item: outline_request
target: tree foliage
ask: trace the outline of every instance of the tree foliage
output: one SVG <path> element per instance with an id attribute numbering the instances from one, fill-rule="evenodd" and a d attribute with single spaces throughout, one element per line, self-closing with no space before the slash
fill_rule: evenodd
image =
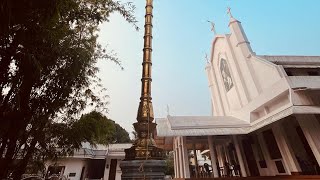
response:
<path id="1" fill-rule="evenodd" d="M 108 119 L 100 113 L 95 111 L 81 117 L 80 120 L 73 124 L 72 131 L 75 136 L 74 139 L 78 139 L 75 137 L 81 137 L 78 142 L 83 142 L 85 141 L 90 143 L 91 144 L 107 144 L 112 141 L 114 136 L 115 130 L 114 122 Z"/>
<path id="2" fill-rule="evenodd" d="M 114 121 L 108 118 L 99 112 L 93 111 L 88 114 L 83 115 L 80 119 L 80 120 L 74 123 L 72 129 L 72 134 L 75 136 L 71 139 L 77 139 L 79 143 L 80 142 L 88 142 L 91 144 L 101 144 L 106 145 L 110 143 L 129 143 L 130 141 L 129 135 L 127 131 Z"/>
<path id="3" fill-rule="evenodd" d="M 64 123 L 56 123 L 52 125 L 50 129 L 47 129 L 48 133 L 44 134 L 47 138 L 44 139 L 48 142 L 45 143 L 46 148 L 42 148 L 41 146 L 37 146 L 34 156 L 30 160 L 28 164 L 29 165 L 28 170 L 33 173 L 40 171 L 42 171 L 44 166 L 43 163 L 48 159 L 55 161 L 64 156 L 69 155 L 73 155 L 74 149 L 78 149 L 82 147 L 82 142 L 87 142 L 94 146 L 98 144 L 108 145 L 110 143 L 126 143 L 130 142 L 129 133 L 119 125 L 112 120 L 108 118 L 101 113 L 96 111 L 93 111 L 89 113 L 82 115 L 80 119 L 76 121 L 69 126 Z"/>
<path id="4" fill-rule="evenodd" d="M 127 21 L 135 26 L 136 21 L 133 15 L 134 6 L 130 3 L 123 4 L 114 0 L 1 0 L 0 5 L 0 122 L 0 179 L 4 178 L 11 170 L 15 175 L 14 179 L 19 179 L 25 168 L 28 161 L 38 149 L 50 152 L 54 150 L 57 144 L 62 146 L 67 151 L 79 147 L 79 143 L 70 139 L 60 139 L 59 135 L 66 132 L 71 133 L 68 129 L 73 126 L 77 115 L 88 105 L 93 105 L 101 110 L 106 107 L 106 103 L 93 87 L 97 89 L 100 85 L 97 75 L 98 70 L 96 63 L 98 59 L 107 59 L 119 63 L 118 58 L 104 49 L 97 41 L 99 24 L 108 20 L 109 15 L 114 12 L 120 13 Z M 12 164 L 15 158 L 23 159 L 17 164 Z M 95 139 L 95 143 L 101 139 Z"/>
<path id="5" fill-rule="evenodd" d="M 113 141 L 115 142 L 113 143 L 130 143 L 131 141 L 130 136 L 129 138 L 129 133 L 123 128 L 119 125 L 120 124 L 115 123 L 115 129 L 116 129 Z"/>
<path id="6" fill-rule="evenodd" d="M 166 163 L 165 172 L 166 175 L 171 175 L 173 178 L 174 174 L 174 162 L 173 151 L 172 151 L 168 153 L 166 159 L 165 158 Z"/>

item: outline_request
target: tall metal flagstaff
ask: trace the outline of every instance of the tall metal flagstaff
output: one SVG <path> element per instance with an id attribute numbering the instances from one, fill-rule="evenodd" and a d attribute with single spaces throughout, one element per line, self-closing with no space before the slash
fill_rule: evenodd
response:
<path id="1" fill-rule="evenodd" d="M 142 78 L 141 80 L 142 84 L 140 101 L 137 116 L 137 122 L 133 124 L 138 137 L 133 144 L 131 148 L 125 150 L 125 157 L 124 161 L 122 161 L 120 166 L 122 170 L 122 180 L 148 179 L 153 180 L 163 179 L 164 175 L 164 169 L 165 165 L 164 156 L 164 151 L 156 146 L 156 144 L 153 138 L 153 133 L 156 127 L 156 123 L 153 122 L 154 118 L 152 101 L 151 92 L 151 84 L 152 80 L 151 76 L 152 60 L 152 34 L 153 6 L 153 0 L 146 0 L 146 9 L 144 30 L 144 41 L 142 71 Z"/>
<path id="2" fill-rule="evenodd" d="M 144 37 L 143 60 L 142 66 L 143 66 L 142 72 L 142 76 L 141 83 L 142 81 L 141 94 L 140 101 L 137 116 L 137 122 L 133 124 L 138 136 L 137 140 L 136 140 L 131 148 L 125 150 L 126 154 L 125 160 L 140 159 L 163 159 L 163 150 L 156 147 L 155 142 L 153 138 L 153 133 L 157 125 L 153 122 L 154 118 L 152 101 L 151 92 L 151 84 L 152 80 L 151 76 L 152 60 L 152 33 L 153 5 L 153 0 L 146 0 L 146 10 L 145 21 L 144 30 L 145 28 Z"/>

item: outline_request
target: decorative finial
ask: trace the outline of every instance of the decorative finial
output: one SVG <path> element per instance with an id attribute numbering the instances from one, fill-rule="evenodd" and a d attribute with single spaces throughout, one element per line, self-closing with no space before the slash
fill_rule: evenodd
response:
<path id="1" fill-rule="evenodd" d="M 210 63 L 207 52 L 205 55 L 206 62 L 209 64 Z"/>
<path id="2" fill-rule="evenodd" d="M 170 111 L 168 103 L 167 105 L 167 110 L 166 108 L 167 112 L 167 116 L 170 116 Z"/>
<path id="3" fill-rule="evenodd" d="M 231 17 L 229 18 L 233 18 L 231 11 L 231 8 L 229 6 L 227 9 L 227 14 Z"/>
<path id="4" fill-rule="evenodd" d="M 211 25 L 211 31 L 214 32 L 214 33 L 216 36 L 215 23 L 212 21 L 207 20 L 207 23 L 208 21 Z"/>

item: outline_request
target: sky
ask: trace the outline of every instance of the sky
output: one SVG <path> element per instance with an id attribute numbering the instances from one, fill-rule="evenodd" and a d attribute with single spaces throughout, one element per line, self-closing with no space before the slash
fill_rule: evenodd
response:
<path id="1" fill-rule="evenodd" d="M 255 53 L 259 55 L 320 55 L 320 25 L 319 21 L 320 15 L 320 1 L 316 0 L 154 0 L 153 39 L 152 95 L 155 117 L 164 117 L 168 115 L 167 106 L 169 107 L 169 114 L 175 116 L 181 115 L 188 116 L 206 116 L 211 115 L 211 102 L 205 68 L 205 53 L 210 54 L 211 44 L 215 35 L 210 31 L 211 27 L 207 20 L 214 21 L 218 35 L 229 33 L 228 25 L 229 19 L 226 8 L 230 6 L 233 16 L 240 21 Z M 102 85 L 106 88 L 110 103 L 108 106 L 109 112 L 106 116 L 117 122 L 129 132 L 133 131 L 132 125 L 135 121 L 139 102 L 141 85 L 143 37 L 144 29 L 145 0 L 131 0 L 136 7 L 135 14 L 141 31 L 136 31 L 132 25 L 128 23 L 117 13 L 111 15 L 109 22 L 103 23 L 100 27 L 99 42 L 115 52 L 121 61 L 124 71 L 115 63 L 103 60 L 97 63 L 100 69 L 99 76 L 102 81 Z"/>

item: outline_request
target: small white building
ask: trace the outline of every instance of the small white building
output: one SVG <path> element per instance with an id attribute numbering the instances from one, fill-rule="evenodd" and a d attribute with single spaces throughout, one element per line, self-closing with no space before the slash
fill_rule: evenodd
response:
<path id="1" fill-rule="evenodd" d="M 240 22 L 231 16 L 229 24 L 230 34 L 217 34 L 212 43 L 211 55 L 206 67 L 212 103 L 212 116 L 169 116 L 156 119 L 157 127 L 157 137 L 173 137 L 175 172 L 175 178 L 242 176 L 265 176 L 288 175 L 320 175 L 320 56 L 287 56 L 257 55 L 252 49 Z M 197 159 L 193 160 L 191 154 L 200 151 L 211 159 L 212 172 L 203 173 L 203 168 Z"/>
<path id="2" fill-rule="evenodd" d="M 88 143 L 84 143 L 82 148 L 79 150 L 74 152 L 73 156 L 62 158 L 55 162 L 50 161 L 46 162 L 47 173 L 47 177 L 54 174 L 62 175 L 68 179 L 73 180 L 97 179 L 106 180 L 121 180 L 121 170 L 119 166 L 120 162 L 124 159 L 125 155 L 124 150 L 130 148 L 133 144 L 111 144 L 107 146 L 102 145 L 98 145 L 95 147 L 90 146 Z"/>

